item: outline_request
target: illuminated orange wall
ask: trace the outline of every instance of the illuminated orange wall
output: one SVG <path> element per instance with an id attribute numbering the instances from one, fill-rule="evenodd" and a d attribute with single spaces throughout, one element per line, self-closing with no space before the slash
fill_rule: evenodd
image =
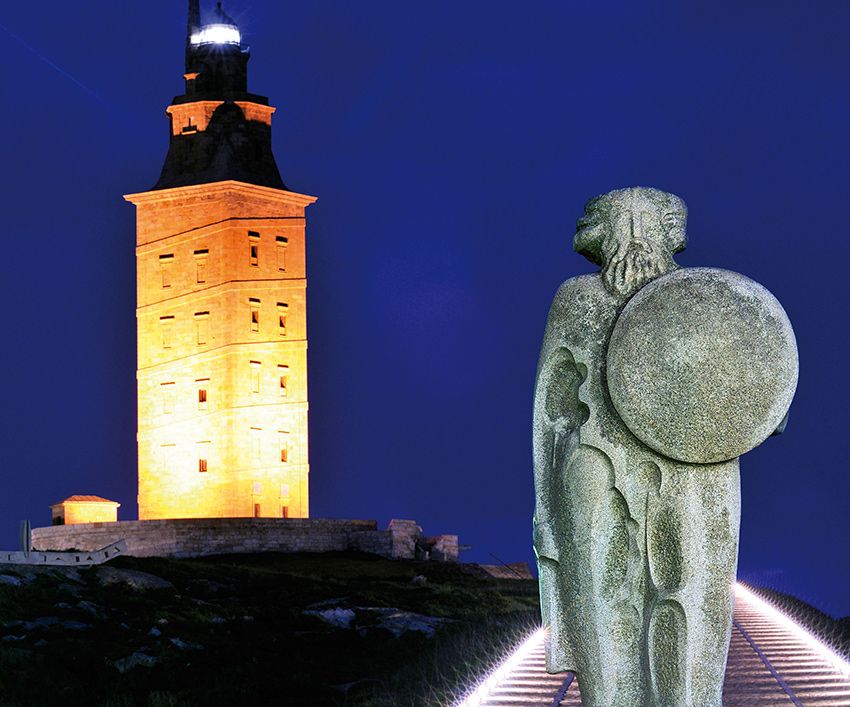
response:
<path id="1" fill-rule="evenodd" d="M 51 507 L 53 519 L 61 517 L 66 525 L 100 522 L 116 522 L 119 503 L 87 502 L 67 502 L 61 504 L 57 504 Z"/>
<path id="2" fill-rule="evenodd" d="M 290 517 L 308 517 L 308 428 L 305 238 L 305 208 L 316 199 L 299 194 L 232 181 L 153 191 L 125 197 L 137 207 L 137 260 L 139 519 L 254 516 L 257 504 L 262 517 L 282 517 L 285 507 Z M 206 390 L 206 403 L 199 400 L 200 389 Z M 280 314 L 286 316 L 285 329 L 280 327 Z M 251 246 L 256 246 L 256 262 L 252 262 Z M 279 384 L 282 374 L 287 377 L 285 389 Z M 281 458 L 281 444 L 286 443 L 285 459 Z"/>
<path id="3" fill-rule="evenodd" d="M 215 112 L 225 101 L 211 101 L 195 101 L 188 103 L 171 105 L 165 110 L 171 120 L 171 130 L 173 135 L 177 135 L 195 131 L 202 132 L 206 130 Z M 276 109 L 270 106 L 250 102 L 236 101 L 234 103 L 241 108 L 246 120 L 256 121 L 271 125 L 272 116 Z"/>

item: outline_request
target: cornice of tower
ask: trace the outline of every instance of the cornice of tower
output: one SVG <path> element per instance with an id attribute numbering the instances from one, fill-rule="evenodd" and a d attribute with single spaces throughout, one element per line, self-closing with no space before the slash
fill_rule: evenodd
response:
<path id="1" fill-rule="evenodd" d="M 298 193 L 274 188 L 261 186 L 234 180 L 223 180 L 225 181 L 154 190 L 126 195 L 122 198 L 135 205 L 146 204 L 169 201 L 177 201 L 200 196 L 211 196 L 217 194 L 238 193 L 243 195 L 274 199 L 300 207 L 306 207 L 316 202 L 318 197 Z"/>

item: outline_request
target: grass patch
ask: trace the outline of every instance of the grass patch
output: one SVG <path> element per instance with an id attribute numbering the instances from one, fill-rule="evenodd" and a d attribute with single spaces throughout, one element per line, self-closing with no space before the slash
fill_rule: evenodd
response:
<path id="1" fill-rule="evenodd" d="M 0 585 L 0 704 L 124 707 L 174 707 L 227 704 L 369 707 L 443 704 L 489 666 L 494 658 L 539 622 L 537 586 L 533 580 L 498 580 L 466 574 L 460 565 L 391 560 L 358 553 L 332 553 L 317 555 L 244 555 L 178 560 L 155 558 L 119 558 L 107 566 L 145 572 L 170 581 L 174 589 L 136 591 L 124 585 L 101 586 L 97 570 L 22 572 L 23 586 Z M 432 637 L 416 630 L 399 631 L 391 609 L 442 619 Z M 303 612 L 315 604 L 356 612 L 349 628 L 339 627 Z M 389 625 L 380 624 L 379 617 L 389 615 Z M 6 566 L 0 573 L 20 571 Z"/>

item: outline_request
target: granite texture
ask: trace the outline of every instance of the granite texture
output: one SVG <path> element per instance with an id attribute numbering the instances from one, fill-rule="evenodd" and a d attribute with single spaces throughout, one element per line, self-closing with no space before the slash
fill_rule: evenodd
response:
<path id="1" fill-rule="evenodd" d="M 786 313 L 773 295 L 757 283 L 737 273 L 713 268 L 695 268 L 676 271 L 650 282 L 630 300 L 619 317 L 608 346 L 607 380 L 612 402 L 629 429 L 646 444 L 665 456 L 693 463 L 711 463 L 733 459 L 757 446 L 773 433 L 785 417 L 796 387 L 798 360 L 794 334 Z"/>
<path id="2" fill-rule="evenodd" d="M 167 519 L 144 521 L 101 522 L 39 528 L 33 529 L 33 543 L 36 551 L 76 549 L 82 551 L 92 551 L 122 540 L 126 542 L 126 555 L 138 557 L 167 557 L 182 558 L 229 554 L 273 552 L 306 552 L 313 553 L 355 551 L 366 552 L 394 559 L 426 559 L 449 562 L 458 562 L 460 550 L 457 535 L 424 536 L 416 521 L 393 519 L 386 530 L 378 529 L 376 521 L 310 518 L 208 518 L 204 519 Z M 431 549 L 426 555 L 419 551 L 424 545 Z"/>
<path id="3" fill-rule="evenodd" d="M 540 356 L 534 400 L 533 444 L 535 488 L 534 546 L 538 562 L 543 620 L 548 628 L 547 667 L 550 672 L 574 670 L 581 681 L 583 701 L 588 707 L 661 705 L 719 707 L 730 634 L 740 515 L 739 465 L 737 455 L 698 465 L 670 457 L 641 441 L 618 414 L 608 390 L 609 341 L 630 298 L 658 278 L 680 271 L 672 257 L 686 246 L 686 207 L 680 198 L 651 188 L 618 190 L 589 201 L 575 237 L 575 249 L 601 267 L 601 272 L 574 277 L 561 285 L 552 304 Z M 655 382 L 624 375 L 618 399 L 621 405 L 659 395 Z M 743 433 L 757 444 L 779 410 L 772 410 L 767 420 L 755 414 L 758 430 Z M 659 351 L 624 347 L 639 366 Z M 631 371 L 624 357 L 619 371 Z"/>

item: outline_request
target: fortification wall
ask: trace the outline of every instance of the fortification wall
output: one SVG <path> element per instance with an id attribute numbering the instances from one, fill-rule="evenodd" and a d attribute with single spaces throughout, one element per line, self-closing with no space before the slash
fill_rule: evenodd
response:
<path id="1" fill-rule="evenodd" d="M 392 541 L 389 531 L 378 531 L 376 520 L 246 518 L 229 519 L 190 519 L 106 522 L 36 528 L 31 532 L 35 550 L 77 550 L 92 551 L 123 539 L 127 544 L 126 554 L 139 557 L 162 556 L 182 558 L 221 554 L 261 552 L 320 552 L 357 550 L 390 556 Z"/>

